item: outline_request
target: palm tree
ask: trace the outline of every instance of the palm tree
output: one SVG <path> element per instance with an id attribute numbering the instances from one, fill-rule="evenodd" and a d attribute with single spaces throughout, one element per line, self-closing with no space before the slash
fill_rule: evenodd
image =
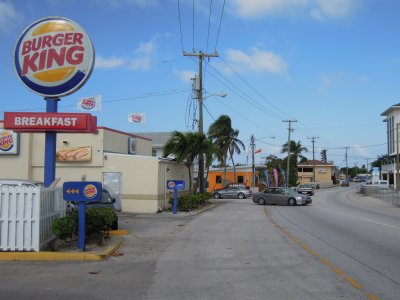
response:
<path id="1" fill-rule="evenodd" d="M 308 150 L 307 148 L 302 146 L 300 141 L 296 142 L 292 140 L 290 142 L 290 154 L 294 159 L 295 157 L 296 164 L 299 160 L 300 159 L 307 159 L 300 153 L 304 152 L 308 152 Z M 281 153 L 287 153 L 288 151 L 288 143 L 285 143 L 282 148 Z"/>
<path id="2" fill-rule="evenodd" d="M 230 158 L 232 162 L 233 168 L 233 177 L 235 182 L 236 180 L 236 171 L 235 164 L 233 158 L 234 153 L 240 154 L 241 152 L 241 147 L 244 151 L 245 150 L 245 146 L 243 142 L 236 137 L 239 135 L 239 131 L 237 130 L 232 129 L 230 145 L 229 146 L 229 150 Z"/>
<path id="3" fill-rule="evenodd" d="M 202 139 L 204 139 L 204 135 L 200 136 L 200 134 L 192 132 L 184 133 L 178 131 L 174 131 L 169 139 L 165 145 L 163 151 L 163 157 L 167 157 L 168 155 L 173 154 L 177 162 L 183 162 L 188 169 L 189 175 L 189 191 L 193 190 L 192 189 L 192 180 L 191 167 L 196 156 L 198 156 L 199 151 L 198 150 L 200 146 Z"/>
<path id="4" fill-rule="evenodd" d="M 284 159 L 287 163 L 288 158 L 289 160 L 289 165 L 292 171 L 294 172 L 290 172 L 288 180 L 289 182 L 289 186 L 292 186 L 297 184 L 297 163 L 299 162 L 299 158 L 301 160 L 307 159 L 300 153 L 304 152 L 308 152 L 307 148 L 302 146 L 300 141 L 296 142 L 292 140 L 290 142 L 290 154 L 288 150 L 288 143 L 285 143 L 282 148 L 281 153 L 288 153 L 287 157 Z M 287 174 L 287 169 L 286 172 Z"/>
<path id="5" fill-rule="evenodd" d="M 239 131 L 232 128 L 232 123 L 230 117 L 226 115 L 221 115 L 215 122 L 211 124 L 208 131 L 208 135 L 219 150 L 217 153 L 217 157 L 218 159 L 224 167 L 224 180 L 226 184 L 227 172 L 227 166 L 226 164 L 229 152 L 231 158 L 233 163 L 233 153 L 240 153 L 240 145 L 244 148 L 244 144 L 237 138 Z"/>

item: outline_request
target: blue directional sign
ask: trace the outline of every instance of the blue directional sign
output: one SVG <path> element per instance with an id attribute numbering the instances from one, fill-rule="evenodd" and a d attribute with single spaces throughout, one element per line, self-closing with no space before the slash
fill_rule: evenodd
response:
<path id="1" fill-rule="evenodd" d="M 168 189 L 180 190 L 184 190 L 185 188 L 185 181 L 181 180 L 167 180 L 166 184 Z"/>
<path id="2" fill-rule="evenodd" d="M 70 182 L 65 182 L 63 185 L 63 197 L 65 201 L 91 202 L 100 200 L 102 196 L 102 182 L 78 181 L 72 181 Z"/>

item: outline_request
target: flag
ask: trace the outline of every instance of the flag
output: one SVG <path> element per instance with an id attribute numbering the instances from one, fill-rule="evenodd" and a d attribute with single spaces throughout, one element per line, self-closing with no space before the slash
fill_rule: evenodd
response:
<path id="1" fill-rule="evenodd" d="M 77 109 L 80 110 L 92 111 L 96 110 L 98 111 L 102 109 L 102 104 L 101 95 L 96 95 L 98 96 L 95 96 L 83 98 L 80 99 L 77 104 Z"/>
<path id="2" fill-rule="evenodd" d="M 265 178 L 266 178 L 265 180 L 267 189 L 270 185 L 269 174 L 268 170 L 264 170 Z"/>
<path id="3" fill-rule="evenodd" d="M 255 152 L 255 154 L 260 153 L 261 153 L 261 149 L 257 149 Z"/>
<path id="4" fill-rule="evenodd" d="M 131 123 L 144 123 L 145 121 L 145 114 L 143 113 L 130 113 L 132 114 L 128 114 L 128 122 Z"/>
<path id="5" fill-rule="evenodd" d="M 275 186 L 277 187 L 279 185 L 278 180 L 278 170 L 274 168 L 273 170 L 275 182 Z"/>
<path id="6" fill-rule="evenodd" d="M 286 187 L 286 177 L 285 170 L 283 169 L 281 169 L 281 171 L 283 179 L 285 185 Z"/>

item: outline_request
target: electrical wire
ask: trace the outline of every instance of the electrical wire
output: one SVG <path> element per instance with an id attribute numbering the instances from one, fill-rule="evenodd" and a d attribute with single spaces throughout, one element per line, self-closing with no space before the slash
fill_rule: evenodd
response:
<path id="1" fill-rule="evenodd" d="M 176 1 L 178 2 L 178 10 L 179 26 L 180 36 L 181 48 L 183 54 L 184 52 L 183 41 L 182 28 L 181 17 L 180 4 L 180 0 Z"/>
<path id="2" fill-rule="evenodd" d="M 217 52 L 217 45 L 219 40 L 221 27 L 223 15 L 224 13 L 225 4 L 225 0 L 223 2 L 223 3 L 220 19 L 220 20 L 218 28 L 217 36 L 215 46 L 215 52 Z"/>
<path id="3" fill-rule="evenodd" d="M 206 53 L 208 53 L 209 38 L 210 34 L 211 20 L 212 3 L 214 1 L 210 0 L 209 12 L 208 25 L 207 35 L 206 48 Z"/>

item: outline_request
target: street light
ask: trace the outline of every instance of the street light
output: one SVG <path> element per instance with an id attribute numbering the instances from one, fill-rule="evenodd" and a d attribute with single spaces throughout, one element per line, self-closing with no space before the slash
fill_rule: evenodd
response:
<path id="1" fill-rule="evenodd" d="M 198 131 L 200 135 L 204 134 L 203 127 L 203 103 L 204 99 L 205 99 L 212 96 L 218 96 L 223 98 L 227 96 L 227 93 L 223 92 L 210 94 L 203 97 L 202 93 L 201 84 L 200 85 L 200 89 L 198 90 L 199 110 L 199 120 L 198 125 L 199 123 Z M 200 193 L 204 193 L 204 155 L 202 147 L 199 152 L 199 170 L 198 174 L 199 180 Z"/>

